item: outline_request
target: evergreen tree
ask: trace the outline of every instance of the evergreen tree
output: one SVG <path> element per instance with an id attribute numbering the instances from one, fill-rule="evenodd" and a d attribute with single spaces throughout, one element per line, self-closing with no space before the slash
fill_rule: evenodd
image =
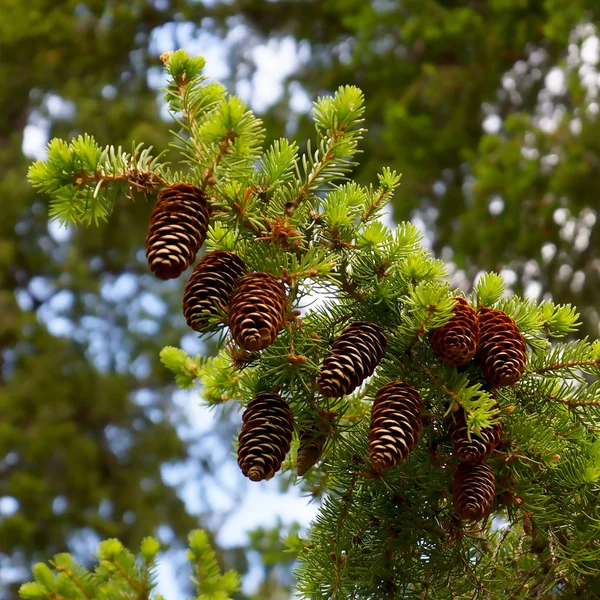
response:
<path id="1" fill-rule="evenodd" d="M 377 220 L 401 182 L 398 173 L 383 167 L 376 186 L 362 186 L 350 178 L 363 134 L 364 95 L 357 87 L 346 86 L 316 102 L 313 111 L 317 137 L 301 155 L 296 144 L 281 138 L 262 151 L 263 125 L 242 102 L 202 75 L 204 61 L 180 50 L 162 55 L 169 78 L 164 96 L 180 130 L 175 134 L 182 161 L 173 167 L 140 145 L 128 153 L 85 136 L 50 142 L 47 159 L 30 166 L 29 177 L 34 186 L 49 194 L 52 217 L 67 224 L 88 225 L 130 210 L 122 205 L 128 197 L 158 195 L 145 239 L 148 264 L 160 278 L 176 277 L 195 257 L 204 240 L 207 252 L 198 262 L 185 289 L 187 321 L 199 333 L 219 339 L 217 356 L 188 356 L 183 350 L 167 345 L 160 356 L 183 390 L 199 382 L 204 400 L 213 405 L 240 403 L 244 408 L 237 452 L 241 470 L 251 481 L 270 479 L 277 471 L 323 501 L 321 510 L 306 541 L 294 536 L 288 542 L 299 553 L 298 592 L 303 598 L 507 598 L 592 597 L 596 594 L 600 551 L 597 523 L 600 444 L 597 436 L 600 377 L 600 341 L 556 341 L 578 330 L 579 316 L 574 306 L 532 301 L 505 293 L 503 278 L 493 273 L 481 277 L 468 298 L 445 282 L 445 265 L 422 248 L 418 228 L 405 221 L 393 231 Z M 56 598 L 47 570 L 39 568 L 34 586 L 22 589 L 26 597 Z M 127 597 L 148 597 L 130 557 L 121 575 L 137 584 L 121 591 Z M 106 595 L 98 580 L 89 580 L 86 597 Z M 206 585 L 205 595 L 224 598 L 233 592 Z M 62 597 L 81 597 L 70 584 L 59 592 Z"/>

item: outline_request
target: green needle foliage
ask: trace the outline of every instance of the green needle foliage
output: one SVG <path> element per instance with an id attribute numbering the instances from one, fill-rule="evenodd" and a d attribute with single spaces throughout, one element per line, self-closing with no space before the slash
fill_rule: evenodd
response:
<path id="1" fill-rule="evenodd" d="M 175 134 L 185 172 L 173 171 L 157 159 L 148 162 L 147 173 L 163 185 L 185 180 L 205 190 L 213 207 L 206 249 L 235 251 L 252 271 L 267 272 L 284 282 L 288 299 L 287 322 L 273 344 L 259 353 L 245 353 L 230 339 L 225 312 L 211 318 L 210 335 L 217 335 L 219 351 L 215 358 L 193 357 L 167 346 L 160 356 L 183 389 L 198 381 L 205 402 L 216 405 L 231 401 L 244 405 L 259 391 L 275 391 L 289 403 L 299 428 L 316 426 L 326 413 L 331 416 L 321 460 L 298 484 L 323 503 L 307 540 L 294 542 L 300 557 L 297 589 L 301 598 L 509 598 L 592 597 L 597 587 L 600 540 L 598 498 L 600 475 L 600 340 L 559 341 L 577 329 L 579 316 L 574 308 L 505 295 L 503 279 L 492 273 L 479 279 L 469 299 L 474 308 L 498 308 L 514 318 L 527 344 L 527 370 L 517 384 L 491 388 L 476 361 L 458 369 L 439 360 L 432 352 L 428 334 L 451 320 L 457 293 L 446 281 L 444 264 L 421 247 L 419 230 L 407 221 L 392 230 L 376 219 L 401 182 L 398 173 L 383 168 L 376 187 L 364 187 L 349 178 L 363 133 L 364 101 L 359 88 L 344 86 L 332 96 L 317 99 L 313 110 L 317 139 L 301 156 L 293 142 L 277 140 L 262 154 L 263 127 L 238 98 L 228 97 L 223 88 L 206 82 L 202 74 L 203 61 L 179 51 L 162 56 L 169 76 L 166 98 L 180 128 Z M 457 464 L 446 429 L 445 416 L 458 409 L 464 410 L 470 436 L 501 421 L 502 440 L 488 461 L 497 481 L 491 515 L 476 523 L 461 521 L 455 514 L 450 489 Z M 383 473 L 374 470 L 368 458 L 369 413 L 376 390 L 393 381 L 404 381 L 419 391 L 425 407 L 424 430 L 418 445 L 405 462 Z M 383 327 L 389 345 L 373 377 L 349 395 L 335 400 L 318 394 L 315 378 L 332 343 L 350 323 L 369 320 Z M 53 153 L 53 148 L 69 148 L 53 141 L 49 160 L 32 166 L 31 181 L 49 192 L 51 199 L 70 197 L 79 206 L 80 167 L 69 154 Z M 97 203 L 108 204 L 113 184 L 132 183 L 137 174 L 123 162 L 122 169 L 93 188 Z M 197 573 L 218 582 L 206 590 L 233 589 L 234 578 L 203 567 Z M 72 216 L 84 225 L 95 219 L 92 202 L 79 212 L 64 205 L 56 218 Z M 296 440 L 283 468 L 283 482 L 294 482 Z M 83 137 L 80 155 L 98 155 L 92 139 Z"/>
<path id="2" fill-rule="evenodd" d="M 157 555 L 160 549 L 160 543 L 150 536 L 142 541 L 139 556 L 135 556 L 116 539 L 105 540 L 99 546 L 97 552 L 97 564 L 93 570 L 88 570 L 79 564 L 68 554 L 58 554 L 50 562 L 51 568 L 40 562 L 33 569 L 34 581 L 21 586 L 19 593 L 24 600 L 53 600 L 60 598 L 83 600 L 105 600 L 116 599 L 147 600 L 151 597 L 157 600 L 162 600 L 162 596 L 152 593 L 156 586 Z M 204 530 L 195 530 L 190 533 L 188 556 L 193 572 L 192 580 L 196 590 L 196 600 L 229 600 L 241 584 L 239 575 L 232 570 L 222 574 L 217 562 L 215 553 Z"/>

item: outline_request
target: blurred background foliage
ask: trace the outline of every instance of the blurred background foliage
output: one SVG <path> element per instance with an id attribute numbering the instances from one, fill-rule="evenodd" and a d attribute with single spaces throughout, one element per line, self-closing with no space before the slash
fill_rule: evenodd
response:
<path id="1" fill-rule="evenodd" d="M 308 101 L 350 82 L 366 92 L 368 133 L 357 178 L 369 183 L 383 164 L 404 172 L 391 217 L 419 223 L 433 252 L 448 262 L 452 282 L 467 292 L 481 270 L 502 271 L 513 291 L 579 305 L 586 335 L 599 335 L 600 235 L 597 220 L 600 207 L 599 7 L 597 0 L 279 0 L 195 1 L 189 0 L 77 1 L 65 0 L 0 1 L 0 469 L 0 598 L 13 598 L 16 583 L 26 578 L 30 562 L 67 549 L 85 560 L 101 537 L 118 536 L 125 545 L 136 546 L 143 535 L 157 533 L 164 543 L 177 546 L 198 522 L 217 533 L 229 514 L 218 511 L 209 491 L 218 486 L 233 502 L 243 494 L 243 484 L 225 468 L 238 418 L 232 409 L 199 434 L 188 408 L 197 398 L 175 394 L 169 374 L 158 363 L 158 349 L 170 343 L 196 352 L 203 347 L 185 331 L 179 305 L 183 281 L 157 284 L 147 270 L 142 248 L 150 205 L 122 198 L 109 224 L 86 230 L 65 230 L 48 223 L 46 199 L 37 197 L 25 181 L 26 168 L 50 137 L 91 133 L 101 143 L 130 145 L 133 139 L 165 149 L 171 137 L 157 89 L 163 83 L 158 55 L 180 46 L 206 57 L 215 74 L 262 113 L 271 138 L 289 134 L 300 141 L 312 135 Z M 289 598 L 290 564 L 280 545 L 281 524 L 239 536 L 246 545 L 220 553 L 225 565 L 247 572 L 248 558 L 263 567 L 257 598 Z M 196 503 L 186 502 L 182 481 L 195 480 Z"/>

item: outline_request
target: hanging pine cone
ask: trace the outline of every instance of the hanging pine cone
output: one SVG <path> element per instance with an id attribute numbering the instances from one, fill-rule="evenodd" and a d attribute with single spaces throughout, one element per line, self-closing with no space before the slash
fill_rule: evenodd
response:
<path id="1" fill-rule="evenodd" d="M 288 405 L 279 395 L 263 391 L 250 400 L 242 418 L 242 426 L 238 440 L 238 463 L 244 475 L 253 481 L 270 480 L 279 469 L 290 447 L 293 431 L 293 415 Z"/>
<path id="2" fill-rule="evenodd" d="M 372 407 L 369 437 L 369 456 L 374 467 L 378 470 L 384 470 L 395 466 L 405 459 L 415 446 L 422 428 L 422 402 L 419 393 L 411 386 L 402 382 L 392 382 L 378 390 Z"/>
<path id="3" fill-rule="evenodd" d="M 269 346 L 276 338 L 284 322 L 286 306 L 286 295 L 284 285 L 271 275 L 266 273 L 256 272 L 244 276 L 235 283 L 229 306 L 229 324 L 233 337 L 240 347 L 248 351 L 254 351 L 261 350 Z"/>
<path id="4" fill-rule="evenodd" d="M 495 386 L 506 386 L 516 383 L 525 371 L 526 363 L 526 350 L 525 341 L 513 318 L 502 311 L 495 309 L 481 308 L 478 315 L 480 328 L 480 341 L 478 349 L 478 359 L 481 364 L 484 376 Z"/>
<path id="5" fill-rule="evenodd" d="M 468 430 L 463 409 L 459 409 L 457 412 L 450 415 L 447 420 L 448 432 L 455 453 L 460 460 L 466 463 L 474 463 L 481 462 L 491 454 L 494 448 L 498 445 L 502 431 L 500 423 L 497 423 L 490 427 L 482 428 L 479 434 L 472 433 L 469 441 Z"/>
<path id="6" fill-rule="evenodd" d="M 300 443 L 297 456 L 297 472 L 298 476 L 302 476 L 311 468 L 316 464 L 321 454 L 325 442 L 327 438 L 326 434 L 319 433 L 315 434 L 313 431 L 304 429 L 300 433 Z"/>
<path id="7" fill-rule="evenodd" d="M 362 321 L 353 322 L 347 329 L 346 328 L 333 344 L 329 354 L 325 357 L 318 380 L 318 385 L 323 396 L 337 398 L 342 397 L 350 393 L 372 374 L 376 367 L 383 357 L 387 343 L 383 330 L 378 324 Z"/>
<path id="8" fill-rule="evenodd" d="M 456 304 L 453 309 L 454 316 L 447 324 L 433 331 L 431 338 L 431 344 L 434 354 L 444 362 L 458 367 L 467 364 L 475 355 L 479 339 L 479 325 L 476 311 L 468 304 L 467 300 L 461 297 L 455 297 Z"/>
<path id="9" fill-rule="evenodd" d="M 492 506 L 495 493 L 495 479 L 491 468 L 485 463 L 473 464 L 461 463 L 454 474 L 453 491 L 453 500 L 456 513 L 462 520 L 480 520 L 488 514 Z"/>
<path id="10" fill-rule="evenodd" d="M 220 308 L 225 310 L 228 306 L 235 282 L 239 278 L 246 272 L 245 262 L 237 255 L 231 252 L 223 251 L 213 251 L 202 257 L 195 267 L 185 289 L 183 300 L 183 310 L 188 326 L 196 331 L 201 332 L 207 327 L 210 316 L 217 315 Z"/>
<path id="11" fill-rule="evenodd" d="M 318 424 L 314 430 L 303 426 L 300 430 L 299 440 L 300 442 L 297 457 L 297 472 L 298 476 L 302 476 L 311 468 L 315 465 L 319 458 L 331 429 L 331 425 L 338 412 L 331 410 L 324 410 L 320 413 Z"/>
<path id="12" fill-rule="evenodd" d="M 150 269 L 160 279 L 177 278 L 195 259 L 197 253 L 204 242 L 209 222 L 210 209 L 206 196 L 202 190 L 190 184 L 177 182 L 161 191 L 151 213 L 146 240 L 146 255 Z"/>

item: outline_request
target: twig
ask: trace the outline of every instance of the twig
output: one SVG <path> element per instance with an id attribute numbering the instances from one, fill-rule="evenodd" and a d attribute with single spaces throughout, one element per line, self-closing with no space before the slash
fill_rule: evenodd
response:
<path id="1" fill-rule="evenodd" d="M 597 406 L 600 406 L 600 400 L 579 401 L 575 399 L 571 398 L 562 398 L 551 395 L 546 396 L 552 400 L 565 404 L 571 407 Z"/>
<path id="2" fill-rule="evenodd" d="M 343 131 L 335 131 L 330 138 L 327 150 L 320 161 L 314 166 L 304 185 L 300 187 L 294 198 L 286 204 L 285 211 L 287 215 L 292 214 L 304 198 L 307 196 L 310 189 L 322 170 L 329 162 L 335 158 L 334 151 L 334 147 L 337 142 L 346 133 Z"/>
<path id="3" fill-rule="evenodd" d="M 410 353 L 411 350 L 414 346 L 421 338 L 425 333 L 425 329 L 428 323 L 433 316 L 435 312 L 437 307 L 434 305 L 430 305 L 427 310 L 427 315 L 420 324 L 415 334 L 406 349 L 406 353 Z"/>
<path id="4" fill-rule="evenodd" d="M 555 363 L 551 365 L 530 371 L 532 373 L 543 373 L 555 370 L 572 368 L 582 366 L 591 366 L 596 365 L 600 370 L 600 361 L 596 360 L 587 360 L 583 361 L 571 361 L 563 363 Z"/>
<path id="5" fill-rule="evenodd" d="M 386 194 L 389 190 L 382 188 L 379 193 L 373 204 L 366 210 L 364 215 L 360 218 L 357 225 L 362 225 L 360 224 L 365 223 L 370 219 L 372 214 L 376 211 L 384 198 Z"/>
<path id="6" fill-rule="evenodd" d="M 512 524 L 508 524 L 500 536 L 492 557 L 491 562 L 494 563 L 496 562 L 502 545 L 508 536 L 511 531 Z"/>
<path id="7" fill-rule="evenodd" d="M 355 469 L 351 481 L 341 499 L 341 506 L 340 515 L 337 521 L 337 528 L 336 543 L 338 541 L 342 525 L 348 514 L 350 505 L 359 473 Z M 331 589 L 330 597 L 334 599 L 341 585 L 341 580 L 339 570 L 342 560 L 340 552 L 336 551 L 333 556 L 334 564 L 335 581 Z"/>
<path id="8" fill-rule="evenodd" d="M 67 569 L 62 565 L 57 565 L 56 568 L 57 571 L 65 573 L 69 578 L 76 586 L 89 600 L 93 600 L 93 596 L 88 592 L 74 576 L 73 572 L 69 569 Z"/>
<path id="9" fill-rule="evenodd" d="M 230 141 L 232 144 L 237 136 L 234 132 L 227 131 L 224 138 L 219 142 L 219 150 L 213 159 L 210 166 L 206 170 L 202 181 L 201 188 L 204 191 L 213 177 L 215 170 L 229 149 L 230 147 Z"/>
<path id="10" fill-rule="evenodd" d="M 346 271 L 345 264 L 340 271 L 341 289 L 344 291 L 357 301 L 362 303 L 364 299 L 364 295 L 358 288 L 356 283 L 352 282 L 348 279 L 348 275 Z"/>
<path id="11" fill-rule="evenodd" d="M 134 591 L 139 592 L 141 591 L 137 583 L 131 579 L 118 563 L 113 559 L 103 559 L 107 562 L 114 566 L 128 583 Z"/>

